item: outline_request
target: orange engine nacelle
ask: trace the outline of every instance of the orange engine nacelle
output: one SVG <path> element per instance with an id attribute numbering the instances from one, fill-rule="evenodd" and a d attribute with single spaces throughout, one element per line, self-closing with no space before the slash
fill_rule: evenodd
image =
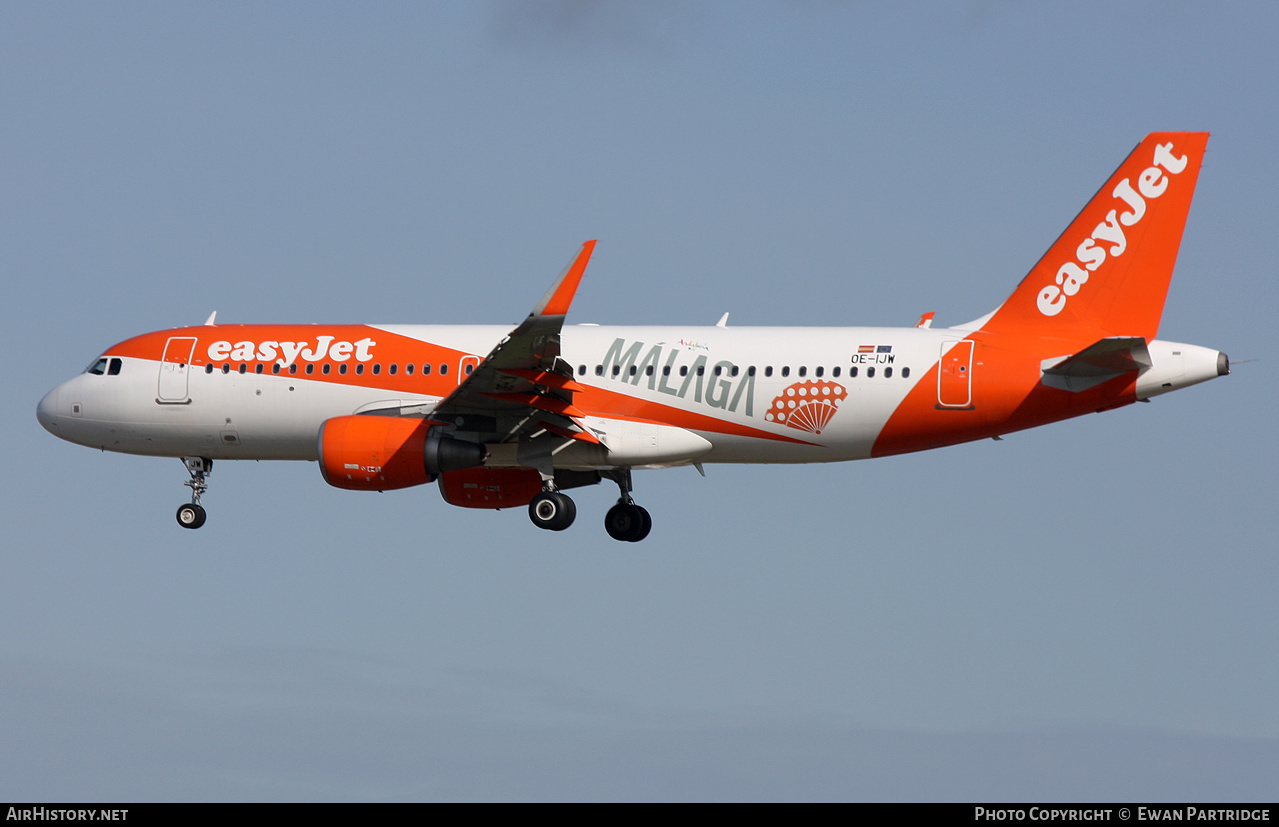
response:
<path id="1" fill-rule="evenodd" d="M 526 506 L 542 489 L 541 477 L 536 470 L 525 468 L 507 468 L 495 469 L 479 467 L 447 472 L 441 475 L 439 482 L 441 494 L 448 504 L 462 507 L 496 509 Z"/>
<path id="2" fill-rule="evenodd" d="M 318 438 L 319 465 L 322 475 L 329 484 L 342 489 L 380 491 L 398 489 L 431 482 L 442 473 L 483 464 L 484 454 L 483 446 L 431 433 L 435 423 L 429 420 L 371 415 L 351 415 L 329 419 L 322 424 Z"/>
<path id="3" fill-rule="evenodd" d="M 326 482 L 338 488 L 354 490 L 391 490 L 423 484 L 432 481 L 424 460 L 427 435 L 432 424 L 425 420 L 382 416 L 352 415 L 332 418 L 322 424 L 318 440 L 320 470 Z"/>

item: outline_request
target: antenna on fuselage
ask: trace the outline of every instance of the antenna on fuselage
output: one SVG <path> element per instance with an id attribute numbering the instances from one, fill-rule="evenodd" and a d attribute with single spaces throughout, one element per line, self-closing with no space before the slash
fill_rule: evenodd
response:
<path id="1" fill-rule="evenodd" d="M 205 326 L 215 326 L 216 322 L 217 311 L 215 309 L 210 315 L 204 323 Z"/>
<path id="2" fill-rule="evenodd" d="M 715 326 L 721 328 L 727 328 L 727 321 L 729 317 L 729 312 L 725 312 Z"/>

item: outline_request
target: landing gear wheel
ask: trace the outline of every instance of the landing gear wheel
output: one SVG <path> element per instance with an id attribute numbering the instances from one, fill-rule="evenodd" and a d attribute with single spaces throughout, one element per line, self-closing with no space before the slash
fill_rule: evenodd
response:
<path id="1" fill-rule="evenodd" d="M 531 521 L 539 528 L 555 531 L 561 531 L 568 528 L 574 521 L 576 514 L 576 508 L 573 500 L 566 495 L 556 491 L 545 491 L 535 496 L 530 502 L 528 509 Z"/>
<path id="2" fill-rule="evenodd" d="M 608 511 L 605 518 L 605 527 L 609 536 L 618 541 L 637 542 L 645 538 L 652 528 L 652 520 L 647 510 L 632 503 L 620 502 Z"/>
<path id="3" fill-rule="evenodd" d="M 192 490 L 191 502 L 180 506 L 176 514 L 177 524 L 188 529 L 198 529 L 205 523 L 207 514 L 200 504 L 201 495 L 208 490 L 207 477 L 211 472 L 213 462 L 212 459 L 196 457 L 183 457 L 182 460 L 191 478 L 183 484 Z"/>
<path id="4" fill-rule="evenodd" d="M 191 529 L 198 529 L 205 523 L 207 515 L 204 508 L 198 504 L 190 503 L 180 506 L 176 514 L 177 523 L 184 528 Z"/>
<path id="5" fill-rule="evenodd" d="M 650 532 L 653 526 L 651 515 L 646 509 L 641 506 L 635 506 L 640 513 L 642 520 L 642 526 L 637 536 L 630 540 L 630 542 L 639 542 L 646 538 Z"/>

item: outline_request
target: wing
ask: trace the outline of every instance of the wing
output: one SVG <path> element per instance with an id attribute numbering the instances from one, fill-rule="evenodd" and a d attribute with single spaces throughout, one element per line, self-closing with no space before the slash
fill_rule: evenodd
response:
<path id="1" fill-rule="evenodd" d="M 552 453 L 577 440 L 600 444 L 600 440 L 580 420 L 584 414 L 573 405 L 573 394 L 584 389 L 572 379 L 572 368 L 559 356 L 562 325 L 597 241 L 588 241 L 526 319 L 499 343 L 460 385 L 436 406 L 429 418 L 454 429 L 459 434 L 483 443 L 518 443 L 518 462 L 550 474 Z"/>

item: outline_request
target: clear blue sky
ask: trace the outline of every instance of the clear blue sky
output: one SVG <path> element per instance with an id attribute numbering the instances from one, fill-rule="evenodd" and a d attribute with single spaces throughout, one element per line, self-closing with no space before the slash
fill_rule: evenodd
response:
<path id="1" fill-rule="evenodd" d="M 1270 799 L 1279 795 L 1279 575 L 1274 382 L 1266 379 L 1274 337 L 1279 11 L 1268 3 L 626 3 L 548 2 L 439 4 L 0 4 L 0 330 L 5 472 L 0 479 L 0 798 L 33 800 L 586 798 L 945 799 Z M 933 310 L 940 326 L 974 319 L 998 304 L 1133 146 L 1155 129 L 1213 132 L 1159 334 L 1229 352 L 1235 375 L 1139 406 L 940 452 L 829 467 L 716 467 L 637 473 L 637 495 L 657 524 L 639 547 L 614 544 L 599 525 L 615 489 L 582 491 L 577 525 L 558 536 L 533 530 L 524 513 L 449 509 L 433 487 L 369 496 L 327 488 L 313 464 L 218 463 L 201 532 L 182 532 L 171 515 L 186 494 L 180 462 L 92 452 L 54 439 L 35 422 L 36 401 L 113 342 L 147 330 L 201 322 L 215 308 L 221 322 L 519 322 L 584 239 L 601 239 L 570 322 L 712 324 L 727 309 L 734 324 L 908 325 Z"/>

